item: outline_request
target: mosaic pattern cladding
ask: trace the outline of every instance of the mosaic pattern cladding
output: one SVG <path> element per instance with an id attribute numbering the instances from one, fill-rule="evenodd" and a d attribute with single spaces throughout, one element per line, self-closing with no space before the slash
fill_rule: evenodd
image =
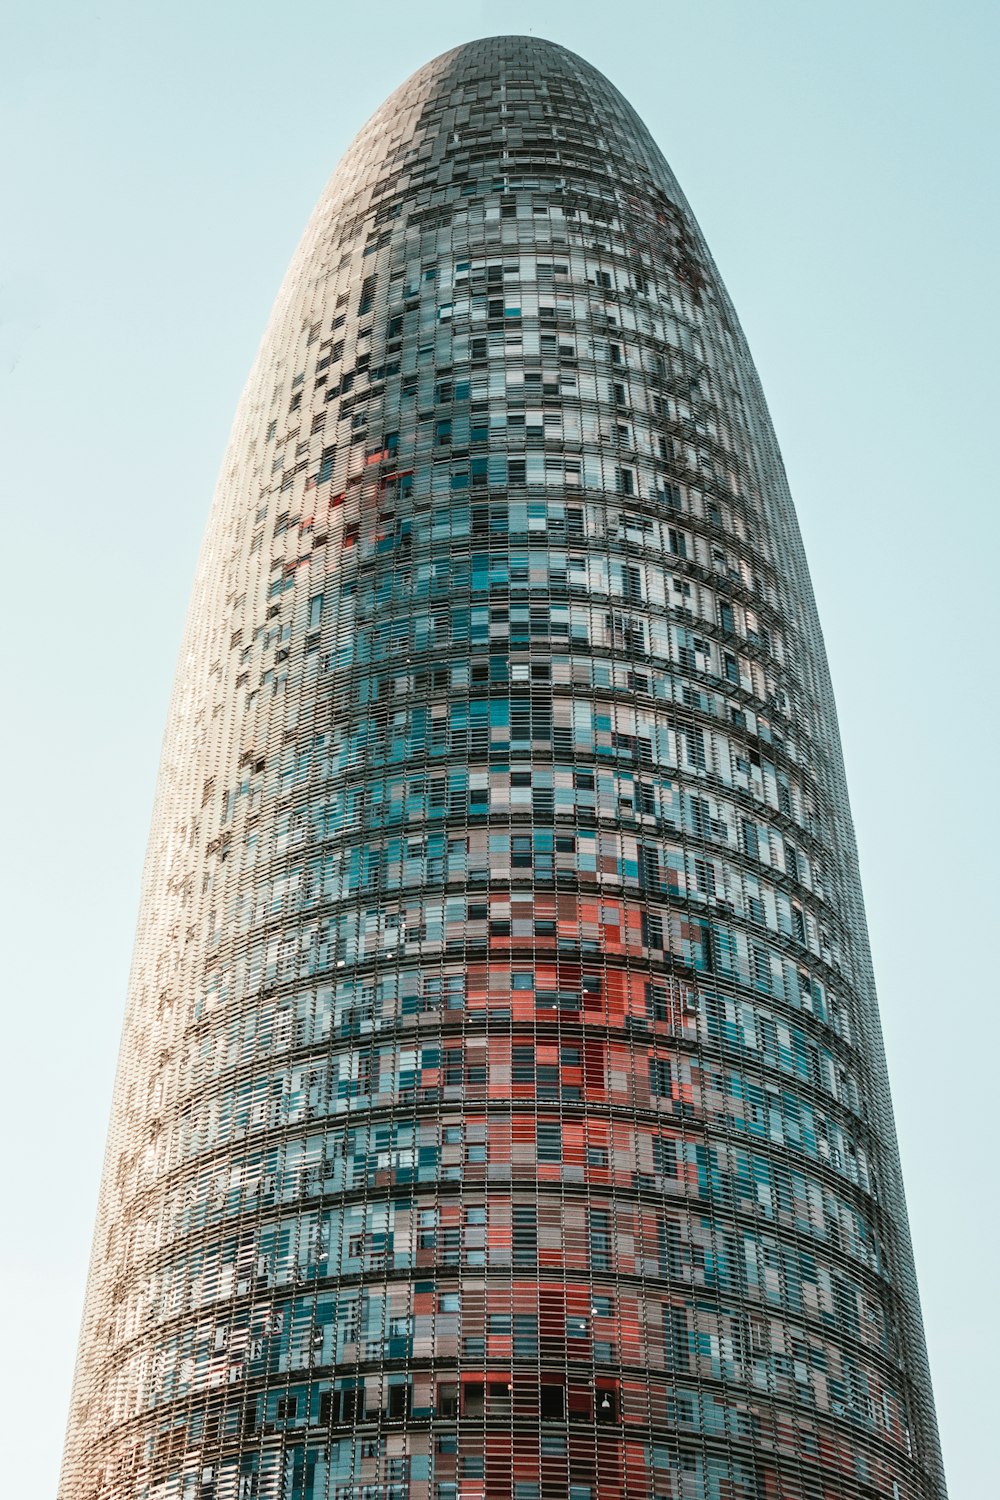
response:
<path id="1" fill-rule="evenodd" d="M 742 333 L 690 210 L 646 129 L 608 81 L 569 52 L 532 38 L 496 38 L 450 51 L 415 74 L 363 128 L 331 180 L 288 272 L 238 411 L 199 564 L 163 752 L 60 1494 L 70 1500 L 944 1500 L 940 1461 L 832 694 L 801 543 L 769 420 Z"/>

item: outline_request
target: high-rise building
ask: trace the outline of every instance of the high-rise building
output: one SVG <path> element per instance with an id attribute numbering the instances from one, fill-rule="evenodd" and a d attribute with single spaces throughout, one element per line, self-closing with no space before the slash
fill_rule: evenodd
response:
<path id="1" fill-rule="evenodd" d="M 833 698 L 796 520 L 756 374 L 729 299 L 673 175 L 635 113 L 599 73 L 561 47 L 507 36 L 450 51 L 413 75 L 364 127 L 331 180 L 292 263 L 241 402 L 201 554 L 163 753 L 61 1488 L 62 1500 L 668 1500 L 942 1500 L 944 1490 Z"/>

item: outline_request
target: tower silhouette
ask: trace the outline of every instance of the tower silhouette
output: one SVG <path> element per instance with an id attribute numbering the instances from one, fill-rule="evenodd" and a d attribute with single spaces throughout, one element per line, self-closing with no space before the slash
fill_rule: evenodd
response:
<path id="1" fill-rule="evenodd" d="M 61 1500 L 667 1500 L 942 1500 L 944 1489 L 832 690 L 799 533 L 768 415 L 742 332 L 693 216 L 652 138 L 616 89 L 577 56 L 536 38 L 498 37 L 454 49 L 421 69 L 367 122 L 329 182 L 285 279 L 238 411 L 201 554 L 163 750 L 64 1464 Z"/>

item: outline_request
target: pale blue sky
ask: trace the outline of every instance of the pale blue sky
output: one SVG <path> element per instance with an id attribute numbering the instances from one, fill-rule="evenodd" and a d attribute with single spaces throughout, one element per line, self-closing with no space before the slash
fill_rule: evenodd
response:
<path id="1" fill-rule="evenodd" d="M 633 103 L 665 151 L 702 224 L 754 349 L 796 497 L 838 693 L 951 1500 L 990 1500 L 996 1493 L 999 1214 L 995 1114 L 1000 1033 L 993 954 L 997 886 L 988 850 L 1000 848 L 996 786 L 997 488 L 995 483 L 998 7 L 987 0 L 662 0 L 658 3 L 348 3 L 112 0 L 22 0 L 2 17 L 0 359 L 6 558 L 3 929 L 7 1075 L 4 1089 L 2 1445 L 6 1494 L 29 1500 L 54 1494 L 162 724 L 195 558 L 229 424 L 274 295 L 312 205 L 350 137 L 390 90 L 436 52 L 480 34 L 536 30 L 596 62 Z"/>

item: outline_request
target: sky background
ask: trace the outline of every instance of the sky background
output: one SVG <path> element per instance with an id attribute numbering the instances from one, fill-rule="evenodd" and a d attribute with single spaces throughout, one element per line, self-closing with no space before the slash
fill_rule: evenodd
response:
<path id="1" fill-rule="evenodd" d="M 11 1500 L 48 1500 L 55 1491 L 162 727 L 198 547 L 231 419 L 277 289 L 314 202 L 354 132 L 399 82 L 442 49 L 499 30 L 549 36 L 597 64 L 636 107 L 677 172 L 736 304 L 762 376 L 802 523 L 838 698 L 951 1500 L 991 1500 L 996 1493 L 1000 1238 L 996 1114 L 1000 1041 L 996 969 L 997 723 L 997 199 L 995 195 L 1000 7 L 983 0 L 661 0 L 657 3 L 348 3 L 114 0 L 9 2 L 0 23 L 0 405 L 7 620 L 1 647 L 7 709 L 1 737 L 4 849 L 0 894 L 4 1026 L 0 1472 Z"/>

